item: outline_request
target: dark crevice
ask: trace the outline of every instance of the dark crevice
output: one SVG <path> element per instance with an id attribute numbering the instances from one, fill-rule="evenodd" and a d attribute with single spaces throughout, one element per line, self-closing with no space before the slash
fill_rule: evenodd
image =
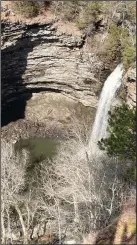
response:
<path id="1" fill-rule="evenodd" d="M 33 30 L 34 31 L 35 29 L 37 34 L 37 30 L 44 27 L 48 28 L 49 27 L 50 28 L 53 24 L 54 23 L 49 23 L 45 24 L 44 22 L 44 24 L 34 23 L 35 24 L 27 25 L 26 28 L 28 30 Z M 54 29 L 55 31 L 55 28 Z M 48 29 L 47 28 L 47 30 L 48 30 Z"/>
<path id="2" fill-rule="evenodd" d="M 29 85 L 36 86 L 34 85 L 44 86 L 45 85 L 46 86 L 50 85 L 51 86 L 55 86 L 53 85 L 58 86 L 62 86 L 68 88 L 66 87 L 73 89 L 71 90 L 79 91 L 83 91 L 83 88 L 77 88 L 69 84 L 57 82 L 57 84 L 55 81 L 45 82 L 47 81 L 43 82 L 45 81 L 41 82 L 37 82 L 29 83 L 29 82 L 25 85 L 27 86 L 31 86 Z M 89 91 L 89 88 L 84 88 L 85 92 L 86 90 Z M 42 88 L 41 86 L 40 88 Z"/>
<path id="3" fill-rule="evenodd" d="M 61 93 L 62 91 L 63 90 L 52 88 L 32 88 L 27 90 L 32 92 L 30 93 L 39 93 L 45 91 L 43 92 L 48 92 Z"/>

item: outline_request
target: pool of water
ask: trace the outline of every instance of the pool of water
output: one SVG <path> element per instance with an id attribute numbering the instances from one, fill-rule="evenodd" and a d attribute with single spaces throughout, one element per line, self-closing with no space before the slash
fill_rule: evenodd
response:
<path id="1" fill-rule="evenodd" d="M 51 159 L 50 160 L 57 154 L 58 148 L 61 142 L 62 141 L 58 139 L 40 138 L 30 138 L 28 139 L 20 139 L 15 145 L 15 149 L 16 151 L 20 151 L 24 148 L 28 150 L 30 152 L 29 161 L 26 166 L 25 185 L 23 192 L 28 192 L 30 188 L 30 185 L 32 185 L 36 187 L 41 178 L 40 171 L 41 167 L 41 163 L 46 165 L 51 164 L 51 162 L 47 160 Z M 37 183 L 33 183 L 34 181 L 33 182 L 34 178 L 36 180 L 37 178 Z"/>
<path id="2" fill-rule="evenodd" d="M 21 139 L 17 142 L 15 147 L 17 151 L 18 150 L 21 150 L 22 148 L 26 148 L 30 153 L 31 160 L 34 161 L 37 159 L 41 160 L 49 158 L 50 159 L 54 156 L 56 155 L 57 151 L 57 147 L 59 146 L 60 142 L 60 140 L 58 139 L 40 138 L 32 138 L 30 139 Z"/>

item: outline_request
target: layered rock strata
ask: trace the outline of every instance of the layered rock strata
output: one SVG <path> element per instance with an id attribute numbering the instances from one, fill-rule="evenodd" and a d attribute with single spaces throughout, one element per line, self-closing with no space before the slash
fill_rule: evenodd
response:
<path id="1" fill-rule="evenodd" d="M 7 23 L 2 23 L 2 109 L 12 105 L 13 101 L 18 100 L 23 101 L 22 107 L 25 107 L 26 101 L 30 99 L 33 93 L 38 93 L 43 91 L 48 92 L 62 93 L 69 97 L 81 102 L 86 105 L 96 107 L 97 103 L 96 89 L 99 82 L 95 75 L 100 65 L 95 62 L 94 55 L 83 50 L 84 40 L 83 36 L 75 36 L 58 33 L 53 23 L 49 23 L 41 25 L 37 24 L 25 25 L 27 24 Z"/>

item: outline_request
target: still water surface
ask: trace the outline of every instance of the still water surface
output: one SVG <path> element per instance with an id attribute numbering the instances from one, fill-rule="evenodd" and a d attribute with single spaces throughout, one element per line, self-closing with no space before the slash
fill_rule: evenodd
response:
<path id="1" fill-rule="evenodd" d="M 56 138 L 57 139 L 41 138 L 33 138 L 29 139 L 22 139 L 16 143 L 16 149 L 18 150 L 22 150 L 20 149 L 25 148 L 29 150 L 30 151 L 30 155 L 32 160 L 38 159 L 41 160 L 49 158 L 51 159 L 52 157 L 56 155 L 57 151 L 57 147 L 58 147 L 61 141 L 60 140 Z"/>

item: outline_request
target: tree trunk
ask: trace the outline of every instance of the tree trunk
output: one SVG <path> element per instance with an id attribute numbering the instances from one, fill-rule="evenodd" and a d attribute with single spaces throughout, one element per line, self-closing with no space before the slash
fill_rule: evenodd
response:
<path id="1" fill-rule="evenodd" d="M 4 224 L 4 214 L 2 213 L 1 217 L 1 221 L 2 235 L 2 244 L 6 244 L 6 232 Z"/>
<path id="2" fill-rule="evenodd" d="M 79 215 L 78 206 L 77 199 L 75 195 L 73 195 L 74 204 L 74 208 L 75 216 L 74 221 L 78 223 L 79 221 Z"/>
<path id="3" fill-rule="evenodd" d="M 61 221 L 60 212 L 59 203 L 58 199 L 55 199 L 57 209 L 57 213 L 58 225 L 58 231 L 59 241 L 59 245 L 61 242 Z"/>
<path id="4" fill-rule="evenodd" d="M 11 243 L 12 241 L 11 227 L 10 216 L 9 209 L 6 209 L 7 216 L 8 224 L 8 233 L 10 237 Z"/>
<path id="5" fill-rule="evenodd" d="M 22 228 L 24 240 L 24 244 L 28 244 L 28 239 L 27 230 L 25 226 L 21 211 L 20 210 L 18 206 L 16 205 L 15 207 L 17 212 L 19 216 L 19 218 Z"/>

